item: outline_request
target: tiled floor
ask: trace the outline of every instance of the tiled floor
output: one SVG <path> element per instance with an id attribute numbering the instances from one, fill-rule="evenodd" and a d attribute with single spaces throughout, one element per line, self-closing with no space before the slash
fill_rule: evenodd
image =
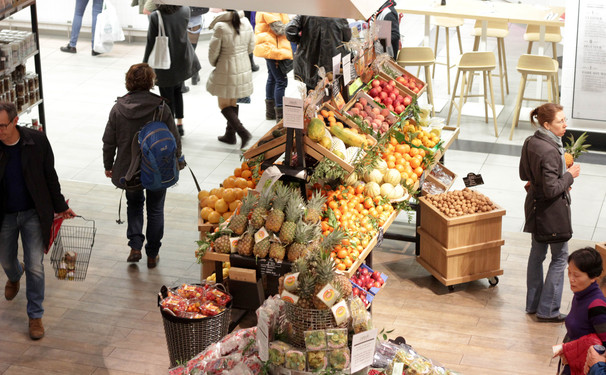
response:
<path id="1" fill-rule="evenodd" d="M 159 268 L 152 270 L 123 262 L 127 254 L 124 225 L 115 224 L 120 194 L 103 175 L 101 138 L 109 111 L 116 97 L 125 94 L 124 75 L 129 66 L 142 60 L 144 46 L 140 43 L 118 43 L 110 54 L 92 57 L 88 51 L 88 40 L 83 36 L 76 55 L 61 53 L 58 47 L 65 44 L 64 38 L 43 35 L 41 42 L 47 132 L 54 148 L 57 169 L 66 195 L 76 212 L 96 220 L 98 229 L 94 251 L 86 282 L 68 283 L 54 280 L 47 265 L 46 338 L 36 343 L 27 338 L 24 292 L 11 302 L 0 300 L 0 374 L 46 373 L 79 374 L 165 373 L 168 361 L 160 315 L 155 305 L 155 295 L 162 284 L 173 285 L 181 281 L 196 281 L 199 277 L 199 268 L 193 257 L 196 237 L 196 189 L 189 175 L 184 174 L 177 186 L 169 191 L 166 206 L 166 231 Z M 424 354 L 466 374 L 550 373 L 555 371 L 550 359 L 551 346 L 561 340 L 564 330 L 561 325 L 537 323 L 523 313 L 525 286 L 524 277 L 529 238 L 522 232 L 524 191 L 517 170 L 520 145 L 532 131 L 528 121 L 521 121 L 512 141 L 508 140 L 515 96 L 519 80 L 514 64 L 526 46 L 521 40 L 522 26 L 512 24 L 510 36 L 506 39 L 511 92 L 498 119 L 500 137 L 495 138 L 490 124 L 484 124 L 483 118 L 463 116 L 460 138 L 446 154 L 446 166 L 461 177 L 470 172 L 482 174 L 486 184 L 477 188 L 507 210 L 503 223 L 502 267 L 505 271 L 497 288 L 488 288 L 485 280 L 462 284 L 451 294 L 414 260 L 414 251 L 408 243 L 387 241 L 376 252 L 375 265 L 390 276 L 388 287 L 375 301 L 375 326 L 396 329 L 395 334 L 404 336 Z M 204 85 L 210 69 L 206 56 L 207 42 L 201 42 L 197 49 L 202 65 L 201 83 L 185 95 L 185 121 L 184 154 L 204 188 L 216 187 L 240 163 L 239 148 L 218 143 L 216 136 L 222 134 L 225 121 Z M 572 189 L 574 238 L 571 248 L 606 240 L 606 168 L 603 155 L 597 155 L 591 164 L 581 161 L 581 174 Z M 264 85 L 267 72 L 263 66 L 254 76 L 256 90 L 249 105 L 241 105 L 241 119 L 256 137 L 263 135 L 273 124 L 264 120 Z M 404 27 L 404 45 L 413 45 L 419 41 L 420 19 L 406 16 Z M 435 92 L 446 93 L 445 71 L 437 67 Z M 462 29 L 465 51 L 471 48 L 470 24 Z M 562 311 L 567 311 L 572 294 L 565 288 Z M 295 82 L 291 78 L 287 94 L 294 97 L 298 93 Z M 514 357 L 522 369 L 510 369 Z M 391 230 L 410 230 L 409 226 L 397 225 Z M 459 177 L 453 188 L 460 189 L 464 185 Z M 36 110 L 22 118 L 37 117 Z M 438 115 L 446 118 L 448 107 Z M 2 272 L 0 284 L 7 279 Z M 441 48 L 437 58 L 445 56 Z"/>

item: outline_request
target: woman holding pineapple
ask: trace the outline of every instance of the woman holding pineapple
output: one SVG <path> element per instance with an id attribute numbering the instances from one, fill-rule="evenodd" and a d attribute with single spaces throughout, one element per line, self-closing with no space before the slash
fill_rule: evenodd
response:
<path id="1" fill-rule="evenodd" d="M 563 288 L 564 276 L 568 254 L 568 240 L 572 235 L 569 189 L 581 170 L 578 163 L 566 168 L 562 138 L 566 131 L 566 119 L 561 104 L 546 103 L 534 109 L 530 115 L 530 121 L 538 130 L 524 142 L 519 168 L 520 179 L 529 182 L 526 186 L 527 194 L 524 207 L 526 222 L 523 231 L 532 233 L 532 240 L 527 269 L 527 287 L 526 310 L 528 314 L 535 314 L 540 322 L 563 322 L 567 316 L 559 312 Z M 543 281 L 543 263 L 549 246 L 552 256 L 547 275 Z"/>

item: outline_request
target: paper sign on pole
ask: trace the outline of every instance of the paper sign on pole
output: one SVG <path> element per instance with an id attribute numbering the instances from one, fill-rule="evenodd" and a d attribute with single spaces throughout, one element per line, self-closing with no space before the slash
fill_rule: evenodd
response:
<path id="1" fill-rule="evenodd" d="M 266 319 L 259 319 L 257 326 L 257 331 L 256 338 L 259 350 L 259 356 L 262 361 L 266 361 L 269 359 L 268 350 L 269 344 L 269 340 L 268 336 L 269 330 Z"/>
<path id="2" fill-rule="evenodd" d="M 378 332 L 376 328 L 368 331 L 362 332 L 354 335 L 352 342 L 351 365 L 351 372 L 354 373 L 372 364 L 375 350 L 375 345 L 376 337 Z"/>
<path id="3" fill-rule="evenodd" d="M 334 56 L 333 55 L 332 63 L 333 69 L 332 67 L 333 77 L 340 73 L 341 55 L 340 53 Z"/>
<path id="4" fill-rule="evenodd" d="M 343 84 L 344 86 L 348 84 L 351 80 L 351 54 L 348 54 L 343 57 L 342 61 L 343 67 L 343 80 L 344 80 Z"/>
<path id="5" fill-rule="evenodd" d="M 303 129 L 303 117 L 303 101 L 302 99 L 283 97 L 283 126 L 286 128 Z"/>

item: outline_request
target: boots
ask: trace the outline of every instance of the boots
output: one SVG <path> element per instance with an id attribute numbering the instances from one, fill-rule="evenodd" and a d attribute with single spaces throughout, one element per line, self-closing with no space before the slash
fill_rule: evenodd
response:
<path id="1" fill-rule="evenodd" d="M 265 100 L 266 106 L 266 120 L 272 120 L 276 119 L 275 105 L 275 101 L 271 99 L 267 99 Z"/>
<path id="2" fill-rule="evenodd" d="M 255 72 L 259 70 L 259 66 L 255 64 L 252 53 L 250 53 L 249 56 L 252 71 Z"/>
<path id="3" fill-rule="evenodd" d="M 283 107 L 281 106 L 277 107 L 275 107 L 275 115 L 276 123 L 278 123 L 282 120 L 283 116 Z"/>
<path id="4" fill-rule="evenodd" d="M 223 136 L 219 136 L 218 139 L 221 142 L 232 145 L 237 143 L 236 135 L 236 131 L 235 130 L 230 124 L 230 122 L 228 118 L 225 114 L 224 112 L 226 108 L 222 111 L 222 113 L 228 121 L 227 121 L 225 134 Z M 236 106 L 235 110 L 237 116 L 239 111 L 239 106 Z"/>
<path id="5" fill-rule="evenodd" d="M 242 124 L 238 117 L 237 107 L 227 107 L 222 110 L 222 113 L 228 121 L 228 125 L 236 132 L 241 139 L 241 149 L 245 148 L 248 143 L 252 137 L 252 136 Z"/>

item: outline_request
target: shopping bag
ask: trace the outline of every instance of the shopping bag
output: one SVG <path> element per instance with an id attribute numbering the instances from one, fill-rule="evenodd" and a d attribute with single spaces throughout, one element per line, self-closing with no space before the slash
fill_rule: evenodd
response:
<path id="1" fill-rule="evenodd" d="M 165 32 L 164 26 L 161 14 L 159 11 L 155 11 L 157 15 L 158 19 L 158 35 L 156 36 L 154 45 L 150 54 L 148 58 L 148 62 L 149 66 L 155 69 L 169 69 L 171 65 L 171 60 L 168 42 L 169 42 L 168 37 Z"/>
<path id="2" fill-rule="evenodd" d="M 103 10 L 97 17 L 95 32 L 95 42 L 93 48 L 94 51 L 101 53 L 105 53 L 110 52 L 113 46 L 113 42 L 118 41 L 123 41 L 125 38 L 116 10 L 109 0 L 105 0 L 103 4 Z"/>

